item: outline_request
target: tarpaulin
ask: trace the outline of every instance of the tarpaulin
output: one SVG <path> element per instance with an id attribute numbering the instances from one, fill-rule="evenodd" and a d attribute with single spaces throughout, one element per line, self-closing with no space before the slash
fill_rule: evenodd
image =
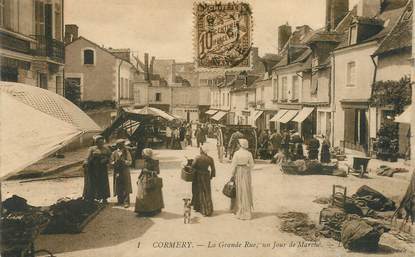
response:
<path id="1" fill-rule="evenodd" d="M 33 108 L 29 105 L 24 103 L 7 93 L 0 91 L 0 178 L 4 179 L 20 171 L 26 167 L 46 157 L 61 148 L 62 146 L 81 134 L 83 131 L 72 124 Z"/>

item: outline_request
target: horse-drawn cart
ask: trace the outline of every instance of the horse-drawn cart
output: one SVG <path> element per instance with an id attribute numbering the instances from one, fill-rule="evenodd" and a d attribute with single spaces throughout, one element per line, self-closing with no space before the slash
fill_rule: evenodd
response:
<path id="1" fill-rule="evenodd" d="M 230 140 L 233 133 L 237 131 L 241 132 L 243 134 L 243 138 L 247 139 L 249 143 L 249 150 L 255 158 L 257 151 L 258 140 L 256 131 L 254 127 L 247 125 L 217 125 L 215 129 L 216 131 L 218 154 L 219 160 L 223 160 L 224 157 L 228 157 L 230 152 L 229 145 Z"/>

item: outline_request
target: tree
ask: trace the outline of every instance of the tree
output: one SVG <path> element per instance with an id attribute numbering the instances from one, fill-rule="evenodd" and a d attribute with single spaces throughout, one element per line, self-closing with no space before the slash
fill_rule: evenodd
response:
<path id="1" fill-rule="evenodd" d="M 80 95 L 81 97 L 80 86 L 75 81 L 69 80 L 65 80 L 65 98 L 66 98 L 76 105 L 79 106 L 80 104 Z"/>

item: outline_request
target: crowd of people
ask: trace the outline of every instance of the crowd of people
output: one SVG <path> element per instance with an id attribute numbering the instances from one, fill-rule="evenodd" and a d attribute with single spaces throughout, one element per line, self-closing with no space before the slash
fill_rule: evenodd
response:
<path id="1" fill-rule="evenodd" d="M 110 196 L 109 170 L 113 169 L 113 195 L 117 197 L 117 204 L 129 209 L 130 203 L 130 195 L 133 191 L 130 169 L 135 160 L 126 145 L 128 141 L 124 139 L 116 140 L 115 149 L 111 150 L 105 143 L 105 139 L 101 136 L 95 136 L 94 141 L 94 146 L 90 147 L 88 155 L 84 163 L 84 182 L 83 199 L 90 201 L 99 201 L 106 205 Z M 253 201 L 251 183 L 251 171 L 254 166 L 254 157 L 248 150 L 248 139 L 247 141 L 239 131 L 232 139 L 232 162 L 231 166 L 232 174 L 230 180 L 235 181 L 235 197 L 231 199 L 230 205 L 233 213 L 240 219 L 252 219 Z M 193 175 L 192 184 L 192 199 L 191 203 L 195 211 L 200 213 L 204 216 L 211 216 L 214 212 L 211 188 L 211 181 L 216 175 L 214 159 L 208 153 L 208 149 L 205 143 L 208 133 L 207 126 L 197 125 L 195 136 L 200 153 L 193 161 L 191 166 Z M 144 148 L 141 153 L 142 158 L 136 168 L 140 169 L 140 173 L 137 179 L 137 192 L 134 209 L 138 216 L 152 216 L 161 212 L 164 207 L 162 188 L 162 179 L 159 175 L 160 171 L 159 161 L 155 159 L 155 154 L 151 148 Z M 192 140 L 191 126 L 187 126 L 183 123 L 181 127 L 171 129 L 171 134 L 165 134 L 168 141 L 167 145 L 174 146 L 174 140 L 185 141 L 190 145 Z M 171 139 L 166 136 L 171 135 Z"/>
<path id="2" fill-rule="evenodd" d="M 284 130 L 280 133 L 274 130 L 271 134 L 268 130 L 264 130 L 259 133 L 258 142 L 258 149 L 259 157 L 264 160 L 271 160 L 277 163 L 277 159 L 282 160 L 282 159 L 294 161 L 303 159 L 316 160 L 320 159 L 322 163 L 330 163 L 330 141 L 325 136 L 321 136 L 321 143 L 315 134 L 306 144 L 298 132 L 288 130 Z"/>

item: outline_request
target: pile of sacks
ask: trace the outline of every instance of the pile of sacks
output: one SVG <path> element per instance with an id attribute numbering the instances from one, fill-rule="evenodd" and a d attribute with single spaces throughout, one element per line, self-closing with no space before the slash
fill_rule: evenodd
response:
<path id="1" fill-rule="evenodd" d="M 374 251 L 378 249 L 379 240 L 382 234 L 391 230 L 380 222 L 374 221 L 370 221 L 364 217 L 379 218 L 383 216 L 378 213 L 392 211 L 396 209 L 395 203 L 377 191 L 365 185 L 359 188 L 355 194 L 351 197 L 346 197 L 342 194 L 336 193 L 333 200 L 333 205 L 322 209 L 320 213 L 320 224 L 322 228 L 320 232 L 323 236 L 334 239 L 341 242 L 346 249 L 358 251 Z"/>
<path id="2" fill-rule="evenodd" d="M 393 177 L 394 174 L 399 173 L 407 173 L 410 171 L 404 168 L 392 168 L 386 165 L 381 165 L 376 171 L 377 175 L 382 176 Z"/>

